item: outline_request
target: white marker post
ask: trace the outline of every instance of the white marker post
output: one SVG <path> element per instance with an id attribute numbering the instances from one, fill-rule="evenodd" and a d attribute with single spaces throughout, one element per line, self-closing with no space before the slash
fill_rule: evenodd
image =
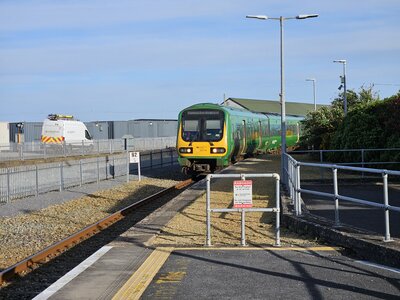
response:
<path id="1" fill-rule="evenodd" d="M 141 180 L 141 175 L 140 158 L 140 152 L 128 152 L 130 153 L 130 157 L 129 162 L 132 163 L 137 163 L 138 165 L 138 177 L 140 182 Z"/>

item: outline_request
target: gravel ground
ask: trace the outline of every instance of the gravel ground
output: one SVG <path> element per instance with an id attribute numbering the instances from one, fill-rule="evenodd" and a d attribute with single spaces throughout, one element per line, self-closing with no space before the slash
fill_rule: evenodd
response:
<path id="1" fill-rule="evenodd" d="M 119 181 L 109 182 L 103 182 L 101 187 L 96 185 L 86 186 L 73 192 L 64 193 L 52 203 L 52 194 L 45 194 L 34 198 L 46 208 L 38 210 L 35 203 L 26 199 L 22 199 L 13 203 L 19 202 L 25 205 L 23 214 L 14 215 L 0 218 L 0 233 L 2 240 L 0 247 L 0 268 L 3 269 L 12 265 L 32 254 L 52 244 L 126 206 L 165 188 L 172 186 L 183 179 L 178 167 L 170 167 L 147 172 L 141 182 L 133 181 L 123 184 Z M 11 206 L 4 205 L 2 211 L 11 210 Z M 116 186 L 108 189 L 103 189 L 111 184 Z M 61 197 L 67 195 L 73 200 Z M 91 191 L 97 189 L 99 191 Z"/>
<path id="2" fill-rule="evenodd" d="M 205 195 L 203 195 L 177 214 L 164 228 L 162 232 L 153 242 L 155 245 L 194 246 L 201 246 L 205 244 L 206 227 L 205 223 L 206 217 L 206 202 Z M 240 245 L 241 230 L 240 225 L 240 213 L 213 213 L 211 223 L 212 244 L 224 246 Z M 275 241 L 275 218 L 273 213 L 259 213 L 253 212 L 246 214 L 246 239 L 248 244 L 272 246 Z M 253 158 L 243 161 L 228 169 L 223 173 L 279 173 L 280 161 L 277 156 L 265 156 L 258 158 Z M 275 206 L 275 188 L 273 179 L 263 178 L 253 178 L 253 207 L 271 207 Z M 226 208 L 232 206 L 232 202 L 233 188 L 232 179 L 220 179 L 211 181 L 211 207 Z M 316 243 L 309 238 L 296 235 L 281 227 L 281 242 L 283 246 L 294 245 L 312 245 Z"/>

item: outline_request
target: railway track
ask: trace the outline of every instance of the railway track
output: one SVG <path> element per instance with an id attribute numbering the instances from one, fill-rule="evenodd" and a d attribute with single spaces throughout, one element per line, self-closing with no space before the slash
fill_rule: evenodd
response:
<path id="1" fill-rule="evenodd" d="M 26 273 L 51 260 L 59 256 L 75 246 L 100 232 L 101 232 L 108 228 L 112 225 L 122 220 L 143 206 L 147 205 L 167 195 L 181 190 L 190 185 L 194 180 L 188 179 L 154 194 L 124 208 L 79 231 L 60 241 L 30 256 L 10 267 L 0 272 L 0 284 L 3 285 L 10 281 L 16 276 L 20 277 Z"/>

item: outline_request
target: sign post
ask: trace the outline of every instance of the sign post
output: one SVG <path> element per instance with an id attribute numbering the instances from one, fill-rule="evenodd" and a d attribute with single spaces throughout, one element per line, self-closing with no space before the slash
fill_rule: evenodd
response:
<path id="1" fill-rule="evenodd" d="M 141 180 L 141 175 L 140 158 L 140 152 L 129 152 L 129 162 L 132 163 L 137 163 L 138 167 L 138 178 L 140 182 Z"/>
<path id="2" fill-rule="evenodd" d="M 244 246 L 246 245 L 245 236 L 245 208 L 252 208 L 252 180 L 235 180 L 233 184 L 234 188 L 234 203 L 233 207 L 241 209 L 241 245 Z"/>

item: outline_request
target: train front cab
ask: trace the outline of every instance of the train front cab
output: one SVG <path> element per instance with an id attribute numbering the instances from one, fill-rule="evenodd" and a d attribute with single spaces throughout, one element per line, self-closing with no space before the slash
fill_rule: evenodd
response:
<path id="1" fill-rule="evenodd" d="M 195 174 L 212 172 L 216 169 L 225 166 L 229 163 L 227 156 L 228 150 L 228 140 L 226 118 L 224 111 L 216 109 L 195 109 L 183 111 L 180 117 L 179 127 L 178 132 L 177 147 L 179 155 L 178 159 L 183 171 L 188 174 Z"/>

